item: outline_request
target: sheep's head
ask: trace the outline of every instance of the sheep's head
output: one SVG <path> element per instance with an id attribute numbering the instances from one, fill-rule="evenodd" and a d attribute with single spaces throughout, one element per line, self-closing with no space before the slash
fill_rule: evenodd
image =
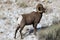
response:
<path id="1" fill-rule="evenodd" d="M 42 4 L 37 4 L 36 9 L 37 12 L 44 12 L 45 14 L 45 10 L 46 10 L 43 6 Z"/>

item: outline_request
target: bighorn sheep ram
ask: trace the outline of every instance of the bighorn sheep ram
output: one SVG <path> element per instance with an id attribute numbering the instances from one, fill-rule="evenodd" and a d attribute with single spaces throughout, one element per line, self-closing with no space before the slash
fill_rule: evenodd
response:
<path id="1" fill-rule="evenodd" d="M 34 34 L 36 35 L 37 28 L 37 24 L 38 24 L 42 17 L 42 15 L 45 11 L 45 9 L 42 4 L 37 4 L 36 8 L 36 12 L 34 11 L 28 14 L 22 14 L 22 18 L 23 17 L 21 22 L 18 26 L 15 32 L 15 34 L 14 38 L 16 38 L 16 34 L 20 27 L 20 31 L 19 31 L 21 35 L 21 40 L 23 38 L 22 35 L 22 31 L 26 24 L 27 25 L 31 25 L 32 23 L 34 30 Z"/>

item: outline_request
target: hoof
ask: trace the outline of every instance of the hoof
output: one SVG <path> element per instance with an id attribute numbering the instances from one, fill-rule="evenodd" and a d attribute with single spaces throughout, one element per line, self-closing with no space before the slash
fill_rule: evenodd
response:
<path id="1" fill-rule="evenodd" d="M 16 37 L 13 38 L 16 39 Z"/>
<path id="2" fill-rule="evenodd" d="M 36 33 L 33 34 L 36 35 Z"/>
<path id="3" fill-rule="evenodd" d="M 22 37 L 21 39 L 23 39 Z"/>
<path id="4" fill-rule="evenodd" d="M 23 39 L 23 37 L 20 38 Z"/>

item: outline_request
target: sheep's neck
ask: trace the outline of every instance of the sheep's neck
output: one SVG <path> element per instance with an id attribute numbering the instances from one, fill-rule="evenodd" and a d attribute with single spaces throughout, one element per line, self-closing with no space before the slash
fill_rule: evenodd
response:
<path id="1" fill-rule="evenodd" d="M 40 17 L 41 18 L 42 18 L 42 14 L 44 13 L 39 12 L 38 14 Z"/>
<path id="2" fill-rule="evenodd" d="M 40 15 L 44 14 L 42 12 L 38 12 L 39 16 Z"/>

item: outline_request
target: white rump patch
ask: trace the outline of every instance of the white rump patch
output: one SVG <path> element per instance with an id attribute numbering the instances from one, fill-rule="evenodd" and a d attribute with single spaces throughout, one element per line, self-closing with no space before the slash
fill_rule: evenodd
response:
<path id="1" fill-rule="evenodd" d="M 20 24 L 23 18 L 22 15 L 20 15 L 17 21 L 17 24 Z"/>

